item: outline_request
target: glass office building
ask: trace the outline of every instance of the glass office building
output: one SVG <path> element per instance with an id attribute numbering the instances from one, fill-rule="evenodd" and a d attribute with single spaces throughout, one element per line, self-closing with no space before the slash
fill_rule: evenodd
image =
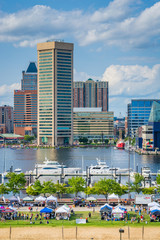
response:
<path id="1" fill-rule="evenodd" d="M 28 67 L 26 71 L 22 71 L 21 89 L 22 90 L 37 90 L 37 67 L 35 62 L 30 62 Z"/>
<path id="2" fill-rule="evenodd" d="M 73 128 L 74 140 L 79 140 L 80 137 L 86 137 L 90 140 L 96 139 L 99 140 L 113 138 L 114 136 L 114 116 L 113 112 L 103 111 L 102 112 L 102 108 L 74 108 L 73 113 Z"/>
<path id="3" fill-rule="evenodd" d="M 156 99 L 135 99 L 130 101 L 132 102 L 129 104 L 128 105 L 128 110 L 127 114 L 128 120 L 128 135 L 131 137 L 135 137 L 135 133 L 137 128 L 142 126 L 143 125 L 147 125 L 148 123 L 149 118 L 153 102 L 155 101 L 159 103 L 160 103 L 160 100 Z"/>
<path id="4" fill-rule="evenodd" d="M 72 120 L 73 116 L 73 64 L 73 43 L 55 42 L 51 42 L 49 41 L 44 43 L 40 43 L 37 45 L 38 55 L 38 145 L 46 144 L 47 145 L 55 146 L 59 145 L 72 144 L 73 140 Z"/>

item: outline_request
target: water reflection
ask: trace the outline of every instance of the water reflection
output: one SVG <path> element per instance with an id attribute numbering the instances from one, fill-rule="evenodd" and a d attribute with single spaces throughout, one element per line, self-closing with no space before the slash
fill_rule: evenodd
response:
<path id="1" fill-rule="evenodd" d="M 28 149 L 12 150 L 8 148 L 6 149 L 0 149 L 0 172 L 4 172 L 4 159 L 6 164 L 6 170 L 13 166 L 13 169 L 20 168 L 24 171 L 33 170 L 36 163 L 42 163 L 46 156 L 50 160 L 54 160 L 59 162 L 60 164 L 64 164 L 69 167 L 82 167 L 82 156 L 84 160 L 84 170 L 88 166 L 97 164 L 96 158 L 100 158 L 101 160 L 106 161 L 107 165 L 111 167 L 115 167 L 128 168 L 128 162 L 129 156 L 127 151 L 121 150 L 117 150 L 112 147 L 106 148 L 107 147 L 102 148 L 80 148 L 58 149 L 37 149 L 39 150 L 32 149 Z M 136 153 L 130 152 L 130 165 L 133 170 L 138 164 L 139 173 L 142 166 L 149 166 L 153 172 L 157 172 L 158 169 L 160 169 L 160 156 L 144 155 L 139 155 Z"/>

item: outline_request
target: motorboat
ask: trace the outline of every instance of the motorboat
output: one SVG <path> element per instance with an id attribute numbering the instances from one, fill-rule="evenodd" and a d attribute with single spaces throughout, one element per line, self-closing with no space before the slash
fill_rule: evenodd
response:
<path id="1" fill-rule="evenodd" d="M 52 169 L 66 168 L 66 165 L 62 165 L 57 162 L 58 161 L 54 161 L 48 160 L 45 156 L 45 161 L 41 164 L 36 164 L 36 168 L 39 168 L 37 169 L 45 167 L 44 166 L 44 165 L 49 168 Z"/>
<path id="2" fill-rule="evenodd" d="M 97 164 L 95 165 L 91 165 L 89 168 L 90 173 L 93 174 L 106 174 L 108 173 L 114 175 L 112 174 L 121 173 L 127 173 L 128 169 L 126 168 L 127 169 L 122 169 L 118 167 L 109 167 L 106 163 L 105 161 L 101 161 L 100 159 L 97 159 Z"/>
<path id="3" fill-rule="evenodd" d="M 118 140 L 116 146 L 117 149 L 124 149 L 125 148 L 125 144 L 123 140 Z"/>
<path id="4" fill-rule="evenodd" d="M 66 165 L 62 165 L 60 164 L 56 161 L 51 161 L 47 159 L 46 158 L 43 164 L 38 164 L 36 165 L 34 170 L 33 171 L 34 174 L 53 174 L 70 173 L 79 173 L 79 172 L 81 168 L 74 168 L 66 167 Z"/>

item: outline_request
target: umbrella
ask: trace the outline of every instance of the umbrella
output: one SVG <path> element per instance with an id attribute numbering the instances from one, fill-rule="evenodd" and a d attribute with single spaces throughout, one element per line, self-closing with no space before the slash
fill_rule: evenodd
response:
<path id="1" fill-rule="evenodd" d="M 92 197 L 87 197 L 86 200 L 89 201 L 96 201 L 96 198 Z"/>
<path id="2" fill-rule="evenodd" d="M 153 202 L 148 203 L 148 206 L 151 207 L 156 206 L 160 206 L 158 203 L 153 201 Z"/>
<path id="3" fill-rule="evenodd" d="M 28 196 L 24 198 L 23 197 L 23 201 L 33 201 L 34 199 Z"/>
<path id="4" fill-rule="evenodd" d="M 46 200 L 46 198 L 41 196 L 40 196 L 36 198 L 35 201 L 40 202 L 42 202 Z"/>
<path id="5" fill-rule="evenodd" d="M 49 213 L 53 212 L 53 209 L 51 209 L 46 207 L 42 209 L 41 208 L 40 213 Z"/>
<path id="6" fill-rule="evenodd" d="M 4 209 L 6 208 L 2 205 L 0 205 L 0 209 Z"/>

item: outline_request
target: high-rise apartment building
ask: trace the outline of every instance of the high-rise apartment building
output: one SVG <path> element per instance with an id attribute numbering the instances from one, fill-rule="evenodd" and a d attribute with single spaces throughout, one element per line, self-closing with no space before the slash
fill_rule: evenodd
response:
<path id="1" fill-rule="evenodd" d="M 37 67 L 35 62 L 30 62 L 28 67 L 26 71 L 22 71 L 21 89 L 22 90 L 37 90 Z"/>
<path id="2" fill-rule="evenodd" d="M 13 133 L 13 107 L 5 105 L 4 106 L 0 106 L 0 133 Z"/>
<path id="3" fill-rule="evenodd" d="M 23 135 L 37 135 L 37 91 L 35 90 L 15 90 L 14 93 L 14 133 L 25 136 Z"/>
<path id="4" fill-rule="evenodd" d="M 85 87 L 85 83 L 83 82 L 74 82 L 74 89 L 73 87 L 74 94 L 73 92 L 74 96 L 74 106 L 77 107 L 85 107 L 85 89 L 84 91 Z"/>
<path id="5" fill-rule="evenodd" d="M 108 82 L 106 81 L 94 81 L 94 80 L 90 78 L 85 82 L 74 82 L 74 107 L 101 107 L 102 109 L 102 111 L 108 111 Z"/>
<path id="6" fill-rule="evenodd" d="M 152 107 L 153 102 L 155 101 L 159 103 L 160 103 L 160 100 L 154 99 L 133 99 L 129 105 L 128 103 L 127 121 L 128 119 L 128 135 L 132 137 L 135 137 L 136 129 L 142 126 L 143 125 L 147 125 L 148 123 L 149 118 L 151 109 Z"/>
<path id="7" fill-rule="evenodd" d="M 53 146 L 68 144 L 72 144 L 73 140 L 73 128 L 72 124 L 73 114 L 73 53 L 73 44 L 57 41 L 41 43 L 37 44 L 38 58 L 38 127 L 37 131 L 38 135 L 38 145 L 46 144 Z"/>

